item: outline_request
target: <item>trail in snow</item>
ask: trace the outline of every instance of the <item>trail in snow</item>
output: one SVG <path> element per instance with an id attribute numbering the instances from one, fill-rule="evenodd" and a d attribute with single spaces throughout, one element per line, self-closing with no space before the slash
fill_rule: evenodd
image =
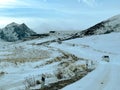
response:
<path id="1" fill-rule="evenodd" d="M 61 90 L 120 90 L 120 87 L 118 87 L 120 82 L 120 65 L 118 65 L 110 63 L 100 63 L 96 69 L 92 72 L 90 73 L 86 76 L 77 82 L 74 83 L 68 86 L 67 86 Z"/>
<path id="2" fill-rule="evenodd" d="M 51 44 L 51 46 L 59 48 L 64 51 L 66 51 L 77 56 L 78 57 L 88 58 L 90 60 L 94 60 L 98 62 L 100 62 L 99 63 L 95 70 L 90 73 L 86 76 L 84 77 L 80 80 L 70 85 L 69 85 L 62 89 L 63 90 L 120 90 L 119 84 L 120 82 L 120 60 L 119 62 L 120 54 L 119 49 L 120 41 L 119 43 L 120 33 L 112 33 L 112 34 L 97 36 L 88 37 L 79 39 L 71 40 L 69 40 L 62 43 L 64 44 L 59 45 L 55 43 Z M 101 57 L 104 55 L 106 55 L 110 56 L 110 61 L 109 63 L 101 61 Z M 114 39 L 113 37 L 114 35 Z M 95 39 L 97 40 L 94 40 Z"/>

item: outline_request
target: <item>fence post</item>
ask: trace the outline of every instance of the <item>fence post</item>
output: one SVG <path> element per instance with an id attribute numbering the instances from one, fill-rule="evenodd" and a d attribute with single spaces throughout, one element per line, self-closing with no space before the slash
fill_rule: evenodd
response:
<path id="1" fill-rule="evenodd" d="M 86 71 L 88 68 L 88 60 L 86 60 Z"/>

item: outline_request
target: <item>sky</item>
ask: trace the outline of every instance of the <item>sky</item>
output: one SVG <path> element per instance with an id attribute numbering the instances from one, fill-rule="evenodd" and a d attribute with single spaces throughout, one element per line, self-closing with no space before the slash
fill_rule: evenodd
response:
<path id="1" fill-rule="evenodd" d="M 116 15 L 120 14 L 120 0 L 0 0 L 0 28 L 2 28 L 8 24 L 12 22 L 15 22 L 19 24 L 23 23 L 27 24 L 30 28 L 39 33 L 46 32 L 53 30 L 83 30 L 89 28 L 89 27 L 94 25 L 99 22 L 107 19 L 115 15 Z"/>

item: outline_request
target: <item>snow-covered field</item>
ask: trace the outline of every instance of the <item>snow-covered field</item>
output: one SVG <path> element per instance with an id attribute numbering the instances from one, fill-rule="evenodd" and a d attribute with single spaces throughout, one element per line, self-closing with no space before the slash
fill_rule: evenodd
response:
<path id="1" fill-rule="evenodd" d="M 72 52 L 72 49 L 71 52 L 74 53 L 76 51 L 77 55 L 79 55 L 93 60 L 97 60 L 98 61 L 98 65 L 97 65 L 96 69 L 80 80 L 70 85 L 69 85 L 62 89 L 63 90 L 120 90 L 119 84 L 120 82 L 120 50 L 119 45 L 120 47 L 120 40 L 119 42 L 120 37 L 120 33 L 112 33 L 112 34 L 96 36 L 82 38 L 82 39 L 71 40 L 66 42 L 67 43 L 71 42 L 72 43 L 76 43 L 74 44 L 81 46 L 79 47 L 83 47 L 80 45 L 84 45 L 89 47 L 84 48 L 84 51 L 83 48 L 75 50 L 75 51 Z M 109 55 L 110 57 L 110 62 L 106 62 L 100 61 L 102 55 Z M 79 53 L 79 54 L 77 53 L 78 51 Z"/>
<path id="2" fill-rule="evenodd" d="M 96 67 L 96 69 L 91 72 L 84 77 L 80 80 L 70 85 L 69 85 L 62 89 L 63 90 L 120 90 L 119 84 L 120 82 L 120 72 L 119 74 L 120 62 L 119 58 L 120 56 L 120 50 L 119 45 L 120 47 L 120 40 L 119 42 L 120 37 L 120 33 L 112 33 L 110 34 L 93 36 L 89 37 L 79 38 L 62 42 L 62 44 L 59 44 L 56 42 L 49 45 L 38 45 L 36 44 L 44 41 L 51 40 L 52 40 L 52 38 L 48 39 L 48 38 L 42 40 L 40 39 L 18 43 L 8 43 L 1 41 L 0 48 L 0 89 L 5 90 L 25 90 L 25 87 L 29 86 L 25 79 L 29 79 L 32 78 L 36 80 L 40 80 L 41 78 L 41 74 L 45 74 L 46 76 L 46 86 L 50 83 L 56 82 L 61 80 L 70 78 L 76 74 L 75 70 L 77 70 L 77 72 L 83 71 L 85 70 L 85 66 L 84 66 L 87 60 L 89 61 L 89 68 L 93 68 Z M 110 62 L 101 61 L 103 55 L 109 55 L 110 57 Z M 62 78 L 58 77 L 59 73 L 61 73 L 62 71 Z M 36 87 L 40 88 L 40 85 L 36 85 Z M 95 63 L 93 64 L 95 65 L 91 65 L 91 62 Z M 33 86 L 34 87 L 29 87 L 31 88 L 35 87 Z"/>
<path id="3" fill-rule="evenodd" d="M 75 67 L 76 68 L 79 70 L 83 70 L 84 69 L 83 65 L 82 67 L 80 66 L 86 62 L 82 60 L 81 60 L 70 53 L 65 52 L 59 49 L 46 45 L 37 45 L 35 44 L 39 43 L 53 39 L 54 38 L 47 39 L 49 38 L 43 38 L 43 40 L 39 39 L 37 39 L 30 41 L 14 43 L 10 43 L 2 41 L 0 42 L 4 42 L 0 44 L 0 82 L 0 89 L 5 90 L 17 90 L 19 89 L 26 90 L 27 86 L 30 90 L 30 88 L 34 88 L 34 86 L 29 87 L 28 82 L 26 82 L 26 80 L 30 80 L 33 82 L 38 80 L 41 81 L 41 75 L 44 74 L 46 75 L 46 85 L 48 85 L 50 83 L 56 82 L 60 80 L 66 79 L 71 77 L 74 75 L 73 68 L 71 71 L 70 69 Z M 62 78 L 60 78 L 58 77 L 61 72 L 62 72 Z M 75 61 L 80 62 L 80 64 L 76 64 Z M 40 89 L 40 85 L 36 85 L 38 89 L 39 87 Z M 31 79 L 32 77 L 32 81 Z M 71 64 L 72 63 L 74 64 Z"/>

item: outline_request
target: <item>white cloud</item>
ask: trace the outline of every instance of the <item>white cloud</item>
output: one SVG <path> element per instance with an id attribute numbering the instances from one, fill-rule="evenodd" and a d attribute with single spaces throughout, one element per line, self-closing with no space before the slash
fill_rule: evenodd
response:
<path id="1" fill-rule="evenodd" d="M 14 0 L 0 0 L 0 8 L 5 8 L 11 6 L 18 1 Z"/>
<path id="2" fill-rule="evenodd" d="M 17 1 L 15 0 L 0 0 L 0 4 L 6 4 Z"/>
<path id="3" fill-rule="evenodd" d="M 96 0 L 78 0 L 78 2 L 82 2 L 81 1 L 88 5 L 89 6 L 94 6 L 96 4 Z"/>
<path id="4" fill-rule="evenodd" d="M 28 3 L 25 2 L 21 0 L 22 1 L 18 0 L 0 0 L 0 8 L 9 8 L 20 7 L 23 6 L 21 7 L 25 6 L 28 6 Z"/>

